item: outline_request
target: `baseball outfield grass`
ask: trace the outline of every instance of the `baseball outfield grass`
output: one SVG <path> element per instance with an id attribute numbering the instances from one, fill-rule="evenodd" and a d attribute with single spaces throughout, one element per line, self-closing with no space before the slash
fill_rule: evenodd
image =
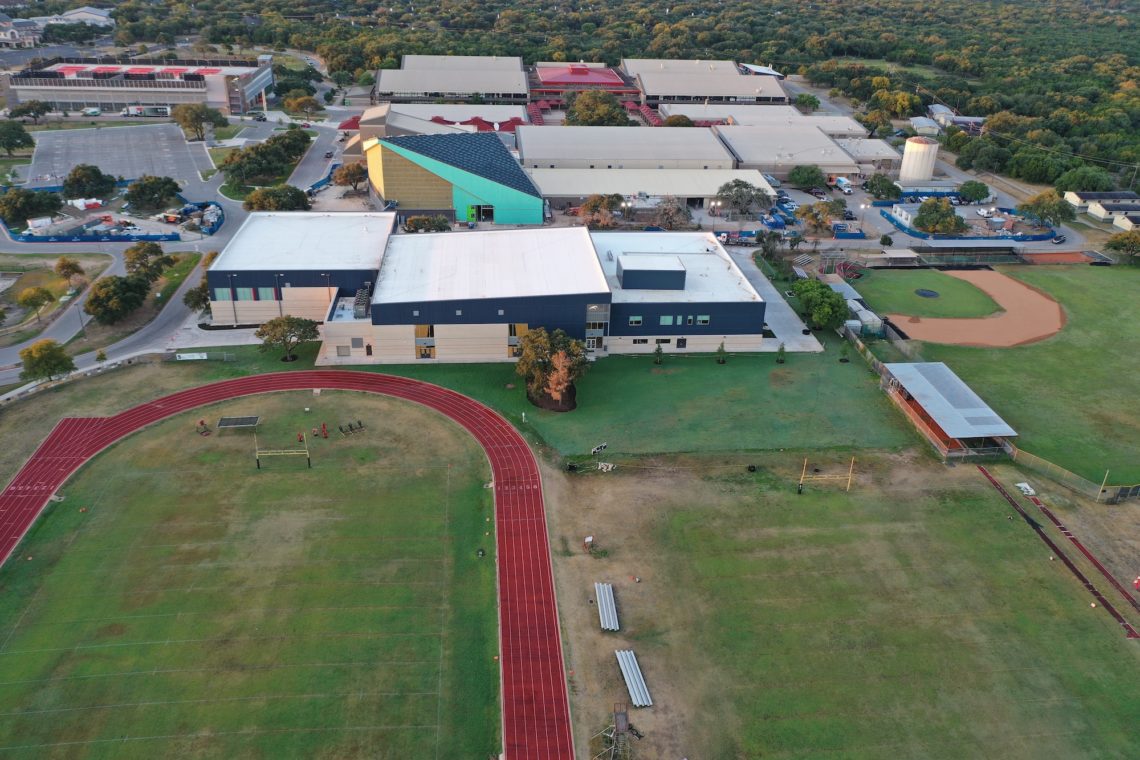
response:
<path id="1" fill-rule="evenodd" d="M 852 283 L 870 307 L 879 314 L 897 314 L 933 318 L 970 318 L 983 317 L 1000 311 L 1000 307 L 985 293 L 969 283 L 933 269 L 875 270 Z M 926 297 L 916 294 L 919 289 L 937 292 L 937 297 Z"/>
<path id="2" fill-rule="evenodd" d="M 0 755 L 7 757 L 153 758 L 158 757 L 487 757 L 500 747 L 493 537 L 485 535 L 493 509 L 486 458 L 467 434 L 444 418 L 410 404 L 361 393 L 279 393 L 234 401 L 172 418 L 120 443 L 94 460 L 69 482 L 0 574 Z M 213 425 L 221 414 L 263 416 L 257 439 L 263 448 L 294 448 L 297 434 L 327 421 L 334 434 L 310 441 L 313 469 L 297 456 L 268 457 L 255 469 L 253 436 L 248 430 L 196 435 L 195 424 L 201 416 Z M 367 432 L 344 439 L 335 430 L 350 420 L 363 420 Z"/>

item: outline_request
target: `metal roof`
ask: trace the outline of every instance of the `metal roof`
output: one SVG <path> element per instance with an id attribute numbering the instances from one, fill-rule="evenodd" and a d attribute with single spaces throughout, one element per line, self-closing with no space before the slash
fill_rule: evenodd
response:
<path id="1" fill-rule="evenodd" d="M 291 212 L 252 212 L 245 220 L 210 268 L 217 271 L 334 271 L 374 269 L 378 267 L 396 216 L 393 212 Z"/>
<path id="2" fill-rule="evenodd" d="M 592 194 L 619 194 L 625 196 L 635 196 L 642 192 L 651 197 L 669 196 L 686 197 L 714 197 L 724 183 L 739 179 L 761 189 L 770 196 L 776 195 L 759 170 L 709 169 L 583 169 L 573 168 L 555 169 L 527 168 L 528 173 L 546 197 L 587 197 Z"/>
<path id="3" fill-rule="evenodd" d="M 923 408 L 943 431 L 952 438 L 1013 437 L 1018 434 L 988 406 L 981 398 L 943 362 L 926 363 L 889 363 L 884 366 L 904 389 L 921 404 Z"/>
<path id="4" fill-rule="evenodd" d="M 429 95 L 434 93 L 447 94 L 504 94 L 525 95 L 529 92 L 526 74 L 520 69 L 481 69 L 461 68 L 453 69 L 431 68 L 418 68 L 395 70 L 379 70 L 375 92 L 379 94 L 391 93 L 395 95 Z"/>
<path id="5" fill-rule="evenodd" d="M 744 75 L 737 72 L 727 73 L 712 73 L 700 71 L 642 71 L 637 76 L 643 92 L 648 96 L 732 97 L 743 99 L 776 98 L 785 99 L 787 94 L 776 77 L 761 75 Z"/>
<path id="6" fill-rule="evenodd" d="M 594 586 L 601 630 L 616 631 L 620 630 L 620 626 L 617 613 L 612 584 L 595 582 Z"/>
<path id="7" fill-rule="evenodd" d="M 739 70 L 734 62 L 728 60 L 658 59 L 646 59 L 626 58 L 621 61 L 621 68 L 631 76 L 647 72 L 692 72 L 724 74 L 738 74 Z"/>
<path id="8" fill-rule="evenodd" d="M 517 130 L 519 149 L 525 163 L 543 163 L 552 160 L 583 160 L 612 161 L 615 165 L 624 160 L 660 160 L 665 164 L 671 159 L 705 160 L 723 165 L 714 168 L 732 169 L 732 156 L 708 128 L 650 128 L 591 126 L 568 126 L 556 127 L 527 125 Z"/>
<path id="9" fill-rule="evenodd" d="M 631 650 L 614 650 L 629 693 L 631 703 L 637 707 L 651 707 L 653 703 L 639 666 L 635 653 Z"/>

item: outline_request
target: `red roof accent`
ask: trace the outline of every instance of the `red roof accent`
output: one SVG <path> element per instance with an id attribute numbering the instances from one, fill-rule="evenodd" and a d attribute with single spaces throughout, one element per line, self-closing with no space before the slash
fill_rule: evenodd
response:
<path id="1" fill-rule="evenodd" d="M 89 67 L 81 65 L 68 65 L 66 66 L 61 66 L 55 69 L 58 72 L 68 74 L 84 71 Z"/>
<path id="2" fill-rule="evenodd" d="M 168 74 L 181 74 L 190 70 L 184 67 L 175 67 L 173 68 L 164 68 L 161 73 Z"/>
<path id="3" fill-rule="evenodd" d="M 213 75 L 221 73 L 223 69 L 217 68 L 199 68 L 194 73 L 201 75 Z"/>
<path id="4" fill-rule="evenodd" d="M 125 73 L 132 74 L 146 74 L 153 73 L 156 69 L 153 67 L 133 67 L 127 69 Z"/>
<path id="5" fill-rule="evenodd" d="M 121 66 L 99 66 L 92 69 L 93 73 L 116 73 L 121 70 Z"/>
<path id="6" fill-rule="evenodd" d="M 545 85 L 556 84 L 616 85 L 624 85 L 624 81 L 615 71 L 609 68 L 599 68 L 589 67 L 583 64 L 568 64 L 567 66 L 549 67 L 537 67 L 536 74 L 540 83 Z"/>
<path id="7" fill-rule="evenodd" d="M 360 116 L 354 116 L 347 120 L 342 122 L 338 125 L 338 129 L 343 130 L 359 130 L 360 126 Z"/>

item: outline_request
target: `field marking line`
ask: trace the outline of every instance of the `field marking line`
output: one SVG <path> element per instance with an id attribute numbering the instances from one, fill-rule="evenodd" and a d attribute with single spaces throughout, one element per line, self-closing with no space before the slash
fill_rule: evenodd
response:
<path id="1" fill-rule="evenodd" d="M 416 610 L 443 609 L 437 605 L 356 605 L 347 606 L 313 607 L 309 606 L 287 607 L 253 607 L 241 606 L 240 611 L 249 613 L 282 612 L 294 613 L 302 611 L 309 612 L 340 612 L 354 610 Z M 228 615 L 232 611 L 212 612 L 204 610 L 192 611 L 183 610 L 178 612 L 125 615 L 52 621 L 43 624 L 47 626 L 105 622 L 112 621 L 191 617 L 210 614 Z"/>
<path id="2" fill-rule="evenodd" d="M 0 652 L 0 657 L 11 655 L 59 652 L 70 652 L 128 647 L 154 646 L 158 645 L 211 643 L 265 641 L 297 641 L 315 639 L 346 638 L 428 638 L 442 635 L 438 633 L 383 633 L 368 631 L 358 632 L 324 633 L 309 635 L 231 636 L 179 639 L 151 640 L 127 642 L 111 642 L 100 644 L 78 644 L 66 647 L 19 650 Z"/>

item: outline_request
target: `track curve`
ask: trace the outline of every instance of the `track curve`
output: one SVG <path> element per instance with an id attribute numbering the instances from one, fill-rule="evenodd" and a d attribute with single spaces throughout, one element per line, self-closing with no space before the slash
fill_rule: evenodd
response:
<path id="1" fill-rule="evenodd" d="M 453 391 L 422 381 L 374 373 L 333 370 L 315 370 L 266 374 L 223 381 L 178 392 L 104 418 L 65 418 L 58 423 L 0 495 L 0 564 L 5 563 L 53 495 L 76 470 L 101 451 L 130 434 L 167 417 L 208 404 L 265 392 L 322 389 L 376 393 L 407 400 L 440 412 L 466 429 L 485 450 L 493 472 L 496 522 L 503 744 L 507 758 L 574 758 L 566 682 L 540 474 L 536 460 L 524 439 L 505 419 L 483 404 Z"/>

